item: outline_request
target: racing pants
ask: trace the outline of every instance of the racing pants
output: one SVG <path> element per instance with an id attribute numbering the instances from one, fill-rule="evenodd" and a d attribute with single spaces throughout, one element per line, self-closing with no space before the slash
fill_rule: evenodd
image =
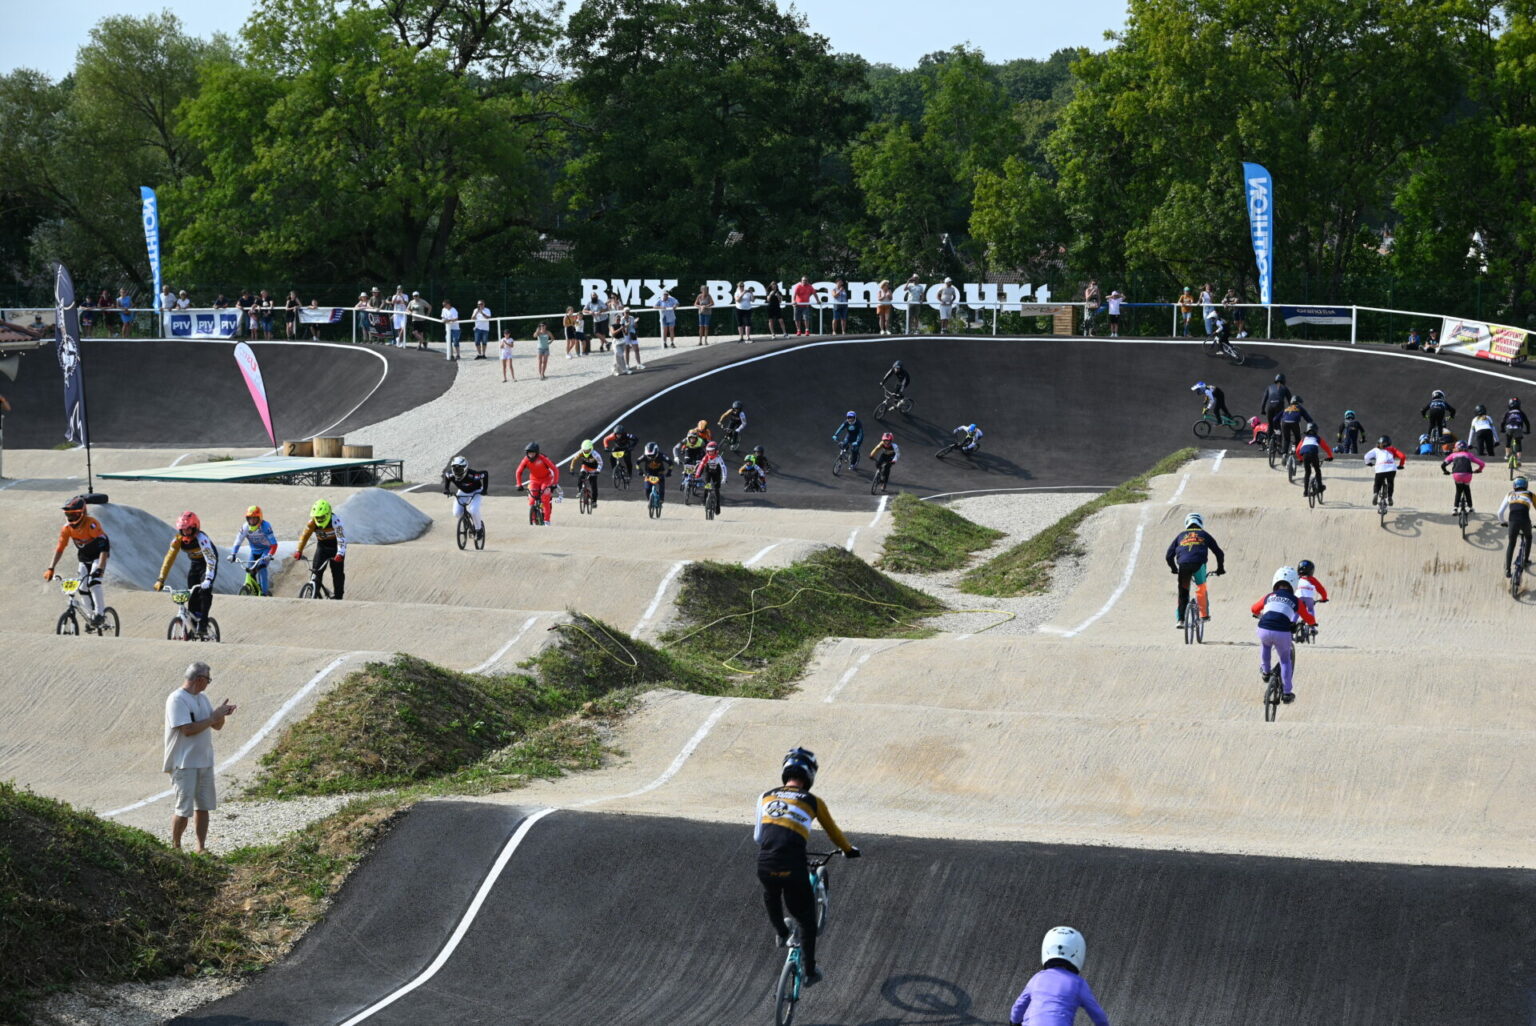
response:
<path id="1" fill-rule="evenodd" d="M 1207 562 L 1198 563 L 1188 562 L 1177 564 L 1178 580 L 1178 599 L 1177 618 L 1182 622 L 1188 602 L 1191 583 L 1194 583 L 1196 597 L 1202 618 L 1208 618 L 1209 614 L 1207 585 Z"/>
<path id="2" fill-rule="evenodd" d="M 1509 520 L 1508 537 L 1505 558 L 1505 565 L 1506 577 L 1510 574 L 1512 564 L 1518 541 L 1523 538 L 1527 548 L 1528 558 L 1530 549 L 1532 534 L 1531 525 L 1529 519 L 1519 520 Z"/>
<path id="3" fill-rule="evenodd" d="M 1258 628 L 1257 633 L 1261 648 L 1261 672 L 1267 674 L 1271 671 L 1272 655 L 1277 654 L 1282 677 L 1283 691 L 1288 694 L 1293 691 L 1294 655 L 1294 640 L 1291 630 L 1282 631 Z"/>
<path id="4" fill-rule="evenodd" d="M 471 517 L 474 528 L 478 531 L 484 528 L 480 510 L 483 496 L 483 492 L 465 493 L 461 492 L 454 496 L 451 515 L 454 523 L 457 523 L 461 509 L 467 510 Z"/>
<path id="5" fill-rule="evenodd" d="M 1373 498 L 1378 495 L 1384 490 L 1389 502 L 1393 499 L 1396 471 L 1376 472 L 1373 493 Z"/>
<path id="6" fill-rule="evenodd" d="M 312 558 L 311 569 L 317 580 L 323 578 L 324 568 L 329 565 L 331 573 L 332 585 L 331 589 L 333 599 L 338 600 L 343 598 L 345 586 L 345 571 L 343 561 L 337 558 L 337 545 L 334 539 L 328 540 L 317 540 L 315 553 Z"/>
<path id="7" fill-rule="evenodd" d="M 191 560 L 189 566 L 186 579 L 186 585 L 190 592 L 188 603 L 188 609 L 195 621 L 202 622 L 210 613 L 213 596 L 212 583 L 214 576 L 206 560 Z M 197 587 L 206 579 L 210 587 L 204 588 Z"/>
<path id="8" fill-rule="evenodd" d="M 757 874 L 763 887 L 764 903 L 774 930 L 782 937 L 787 935 L 784 919 L 785 908 L 801 925 L 802 950 L 807 974 L 816 969 L 815 895 L 810 882 L 808 868 L 803 865 L 797 868 L 783 870 L 760 862 Z"/>

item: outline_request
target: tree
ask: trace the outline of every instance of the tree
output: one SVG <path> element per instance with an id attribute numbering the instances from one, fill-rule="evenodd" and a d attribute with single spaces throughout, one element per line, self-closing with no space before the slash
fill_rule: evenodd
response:
<path id="1" fill-rule="evenodd" d="M 862 76 L 862 66 L 829 55 L 825 38 L 808 33 L 802 19 L 783 14 L 772 0 L 587 0 L 570 18 L 566 62 L 577 71 L 569 87 L 584 129 L 571 137 L 574 151 L 562 187 L 574 219 L 570 229 L 585 267 L 613 267 L 618 253 L 626 266 L 642 270 L 705 270 L 760 278 L 832 266 L 840 240 L 834 229 L 850 217 L 852 196 L 840 147 L 864 120 L 863 109 L 845 99 Z"/>

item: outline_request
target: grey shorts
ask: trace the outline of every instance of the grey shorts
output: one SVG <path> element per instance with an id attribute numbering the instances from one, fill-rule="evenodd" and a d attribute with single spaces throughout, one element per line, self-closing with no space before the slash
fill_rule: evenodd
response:
<path id="1" fill-rule="evenodd" d="M 191 818 L 195 810 L 211 812 L 216 809 L 215 772 L 212 767 L 173 770 L 171 774 L 175 798 L 174 815 L 184 818 Z"/>

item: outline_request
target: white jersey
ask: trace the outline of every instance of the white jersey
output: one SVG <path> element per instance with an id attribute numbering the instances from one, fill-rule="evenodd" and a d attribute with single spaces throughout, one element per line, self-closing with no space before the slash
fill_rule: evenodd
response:
<path id="1" fill-rule="evenodd" d="M 1379 474 L 1399 470 L 1399 465 L 1395 455 L 1386 449 L 1374 448 L 1364 455 L 1364 462 L 1368 465 L 1374 464 L 1375 472 Z"/>
<path id="2" fill-rule="evenodd" d="M 1310 604 L 1315 602 L 1318 597 L 1318 593 L 1314 584 L 1307 577 L 1301 577 L 1295 590 L 1295 593 L 1298 598 Z"/>
<path id="3" fill-rule="evenodd" d="M 1494 424 L 1491 417 L 1484 415 L 1474 416 L 1471 422 L 1469 434 L 1467 440 L 1470 445 L 1475 439 L 1477 432 L 1482 431 L 1494 431 Z"/>

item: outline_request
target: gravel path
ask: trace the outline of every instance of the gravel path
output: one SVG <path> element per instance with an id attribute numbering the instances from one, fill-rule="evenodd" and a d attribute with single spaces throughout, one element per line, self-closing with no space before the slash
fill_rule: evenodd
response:
<path id="1" fill-rule="evenodd" d="M 563 353 L 564 340 L 558 337 L 552 344 L 546 380 L 538 379 L 535 342 L 519 339 L 513 364 L 516 380 L 503 382 L 495 341 L 490 346 L 488 359 L 475 361 L 472 346 L 466 344 L 452 386 L 437 399 L 408 412 L 348 434 L 348 443 L 372 445 L 376 453 L 403 461 L 408 481 L 433 480 L 453 453 L 481 435 L 542 404 L 613 373 L 613 354 L 594 351 L 591 355 L 568 360 Z M 663 349 L 659 338 L 641 339 L 641 358 L 645 365 L 669 359 L 694 346 L 694 341 L 680 338 L 678 348 Z"/>
<path id="2" fill-rule="evenodd" d="M 959 611 L 925 620 L 925 625 L 950 633 L 1031 634 L 1055 615 L 1065 597 L 1074 589 L 1083 572 L 1081 559 L 1071 558 L 1058 565 L 1053 575 L 1051 589 L 1046 595 L 1011 598 L 992 598 L 960 592 L 956 586 L 966 570 L 1037 534 L 1074 509 L 1097 496 L 1089 493 L 1017 493 L 978 496 L 947 503 L 949 508 L 973 522 L 1005 532 L 1005 536 L 989 548 L 976 554 L 970 563 L 958 570 L 931 574 L 890 574 L 894 579 L 936 597 Z"/>

